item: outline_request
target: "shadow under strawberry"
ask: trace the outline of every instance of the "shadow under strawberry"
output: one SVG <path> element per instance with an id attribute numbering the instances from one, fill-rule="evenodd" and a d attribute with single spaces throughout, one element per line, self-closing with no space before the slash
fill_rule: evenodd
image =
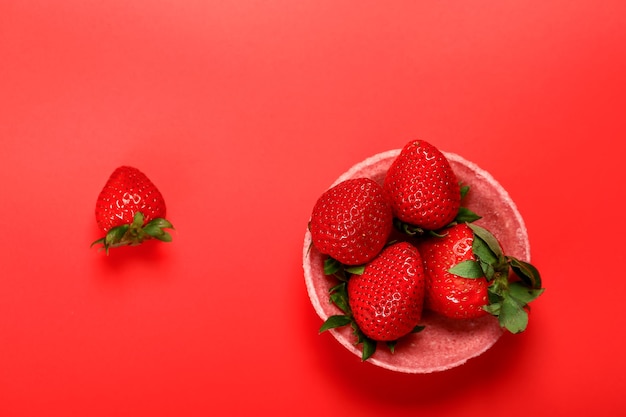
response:
<path id="1" fill-rule="evenodd" d="M 140 245 L 134 246 L 123 246 L 109 252 L 108 256 L 98 257 L 97 264 L 98 268 L 105 271 L 111 271 L 117 273 L 132 266 L 141 264 L 152 265 L 151 269 L 157 268 L 158 264 L 162 262 L 166 262 L 169 257 L 168 252 L 157 240 L 148 240 Z"/>

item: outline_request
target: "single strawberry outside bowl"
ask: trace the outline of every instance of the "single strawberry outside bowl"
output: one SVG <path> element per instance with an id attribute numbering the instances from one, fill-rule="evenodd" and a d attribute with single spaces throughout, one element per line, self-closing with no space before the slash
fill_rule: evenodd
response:
<path id="1" fill-rule="evenodd" d="M 394 371 L 406 373 L 428 373 L 446 370 L 464 364 L 467 360 L 479 356 L 493 346 L 503 333 L 496 318 L 489 316 L 468 320 L 446 319 L 425 310 L 421 324 L 427 327 L 421 332 L 409 335 L 399 341 L 393 354 L 387 349 L 381 346 L 367 362 Z M 507 254 L 530 262 L 530 247 L 526 228 L 519 211 L 507 192 L 490 174 L 473 163 L 456 154 L 444 152 L 459 180 L 470 187 L 470 191 L 463 201 L 463 205 L 482 216 L 476 223 L 484 226 L 497 237 Z M 313 307 L 323 322 L 331 315 L 343 313 L 329 299 L 329 290 L 337 283 L 323 273 L 324 256 L 311 245 L 311 234 L 306 230 L 303 251 L 303 267 L 307 290 Z M 395 149 L 375 155 L 355 165 L 338 178 L 332 186 L 351 178 L 368 177 L 382 184 L 389 167 L 401 150 Z M 344 347 L 360 358 L 362 354 L 360 345 L 355 344 L 356 340 L 349 326 L 328 330 Z"/>

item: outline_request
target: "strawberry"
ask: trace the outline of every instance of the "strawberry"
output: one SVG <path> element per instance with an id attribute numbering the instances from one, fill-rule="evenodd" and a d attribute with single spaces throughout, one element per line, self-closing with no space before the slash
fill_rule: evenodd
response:
<path id="1" fill-rule="evenodd" d="M 358 265 L 366 263 L 375 257 L 383 248 L 391 232 L 393 221 L 391 208 L 384 196 L 382 187 L 374 181 L 368 178 L 358 178 L 344 181 L 331 188 L 322 194 L 314 206 L 309 225 L 313 244 L 321 253 L 326 254 L 345 265 Z"/>
<path id="2" fill-rule="evenodd" d="M 449 272 L 449 269 L 463 261 L 470 260 L 476 260 L 472 250 L 472 245 L 474 237 L 472 229 L 466 224 L 462 223 L 447 229 L 443 236 L 432 236 L 419 243 L 418 247 L 423 257 L 426 280 L 425 307 L 430 310 L 450 318 L 474 318 L 488 314 L 484 308 L 488 303 L 488 283 L 484 275 L 473 279 L 461 277 Z"/>
<path id="3" fill-rule="evenodd" d="M 148 239 L 153 238 L 167 242 L 171 241 L 171 235 L 162 229 L 173 228 L 172 224 L 165 218 L 166 208 L 164 199 L 160 192 L 144 173 L 133 167 L 121 166 L 112 173 L 99 195 L 97 201 L 95 213 L 97 225 L 106 235 L 91 244 L 102 244 L 107 253 L 109 248 L 127 245 L 137 245 Z"/>
<path id="4" fill-rule="evenodd" d="M 390 167 L 386 175 L 383 187 L 386 195 L 391 204 L 394 216 L 399 220 L 425 230 L 437 230 L 447 225 L 453 221 L 459 212 L 461 195 L 459 182 L 448 161 L 441 151 L 426 141 L 416 140 L 406 144 Z"/>
<path id="5" fill-rule="evenodd" d="M 425 303 L 427 308 L 445 316 L 455 318 L 468 318 L 477 317 L 489 313 L 498 317 L 501 326 L 513 333 L 518 333 L 527 329 L 529 304 L 543 293 L 540 274 L 535 267 L 528 263 L 504 254 L 502 248 L 496 238 L 487 230 L 474 224 L 461 223 L 451 226 L 440 236 L 431 236 L 417 245 L 423 256 L 426 285 Z"/>
<path id="6" fill-rule="evenodd" d="M 425 286 L 422 259 L 417 249 L 408 242 L 399 242 L 389 245 L 375 258 L 364 266 L 362 270 L 354 273 L 348 279 L 331 290 L 331 300 L 347 314 L 330 316 L 319 331 L 349 324 L 353 327 L 359 343 L 363 343 L 363 361 L 375 353 L 377 341 L 385 342 L 393 350 L 397 340 L 412 332 L 420 331 L 424 328 L 418 325 L 422 312 Z"/>
<path id="7" fill-rule="evenodd" d="M 348 298 L 355 321 L 364 334 L 374 340 L 381 341 L 393 341 L 411 332 L 419 322 L 423 306 L 424 290 L 424 274 L 421 256 L 417 249 L 407 242 L 399 242 L 388 247 L 376 258 L 365 266 L 363 273 L 359 275 L 353 275 L 348 282 Z"/>

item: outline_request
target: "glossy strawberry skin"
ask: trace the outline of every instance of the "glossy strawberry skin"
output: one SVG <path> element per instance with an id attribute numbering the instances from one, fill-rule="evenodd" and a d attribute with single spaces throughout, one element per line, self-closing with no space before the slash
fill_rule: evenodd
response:
<path id="1" fill-rule="evenodd" d="M 95 212 L 97 225 L 105 233 L 118 226 L 132 223 L 136 213 L 141 212 L 144 217 L 144 225 L 157 218 L 165 218 L 166 212 L 165 200 L 160 192 L 148 177 L 142 172 L 136 168 L 128 166 L 120 166 L 112 173 L 98 197 Z"/>
<path id="2" fill-rule="evenodd" d="M 409 333 L 419 324 L 423 306 L 425 284 L 422 258 L 416 248 L 408 242 L 399 242 L 386 247 L 375 259 L 366 265 L 362 274 L 351 276 L 347 284 L 348 298 L 353 317 L 360 330 L 368 337 L 376 341 L 394 341 Z"/>
<path id="3" fill-rule="evenodd" d="M 392 206 L 394 216 L 402 221 L 427 230 L 437 230 L 449 224 L 455 219 L 460 207 L 460 186 L 450 164 L 441 151 L 426 141 L 416 140 L 406 144 L 387 172 L 384 184 L 384 191 Z"/>
<path id="4" fill-rule="evenodd" d="M 474 236 L 472 231 L 468 225 L 464 223 L 445 229 L 443 237 L 435 236 L 428 237 L 417 245 L 423 258 L 426 279 L 425 308 L 447 317 L 460 319 L 481 317 L 488 314 L 483 308 L 488 302 L 488 283 L 485 277 L 477 278 L 462 278 L 447 271 L 464 260 L 476 260 L 472 250 Z"/>
<path id="5" fill-rule="evenodd" d="M 123 166 L 116 169 L 110 176 L 98 197 L 95 210 L 96 222 L 105 235 L 93 242 L 90 246 L 99 245 L 108 253 L 110 248 L 122 246 L 134 246 L 153 238 L 165 242 L 170 242 L 173 238 L 165 229 L 173 229 L 173 225 L 165 218 L 166 208 L 164 198 L 154 184 L 142 172 L 135 168 L 127 166 Z"/>
<path id="6" fill-rule="evenodd" d="M 383 248 L 391 231 L 393 222 L 391 208 L 384 196 L 382 187 L 373 180 L 365 178 L 358 178 L 344 181 L 331 188 L 321 195 L 313 209 L 309 226 L 313 243 L 320 252 L 329 256 L 346 265 L 358 265 L 366 263 L 375 257 Z"/>

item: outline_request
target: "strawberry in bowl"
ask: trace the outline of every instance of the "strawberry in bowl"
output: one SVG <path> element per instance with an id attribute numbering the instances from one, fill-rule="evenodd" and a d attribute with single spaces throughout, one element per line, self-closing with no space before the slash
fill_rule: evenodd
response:
<path id="1" fill-rule="evenodd" d="M 368 262 L 378 254 L 386 243 L 392 229 L 392 214 L 391 207 L 384 195 L 382 186 L 367 177 L 347 180 L 328 190 L 319 198 L 314 208 L 309 227 L 313 241 L 318 250 L 347 265 L 359 265 Z"/>
<path id="2" fill-rule="evenodd" d="M 331 185 L 331 190 L 350 180 L 366 178 L 379 184 L 391 209 L 394 227 L 382 249 L 372 258 L 359 265 L 343 263 L 317 247 L 309 226 L 304 236 L 303 263 L 306 286 L 313 307 L 323 321 L 320 330 L 331 334 L 352 353 L 375 365 L 395 371 L 409 373 L 430 373 L 458 366 L 488 350 L 505 331 L 516 333 L 523 331 L 528 323 L 528 304 L 543 292 L 539 273 L 530 263 L 530 249 L 526 227 L 520 214 L 507 192 L 490 174 L 456 154 L 442 152 L 428 142 L 419 140 L 407 143 L 404 148 L 379 153 L 353 166 Z M 422 259 L 411 268 L 386 253 L 401 244 L 405 260 Z M 456 295 L 459 302 L 445 304 L 440 300 L 453 300 Z M 396 329 L 400 331 L 386 333 L 379 329 Z M 384 343 L 389 349 L 376 349 Z"/>

